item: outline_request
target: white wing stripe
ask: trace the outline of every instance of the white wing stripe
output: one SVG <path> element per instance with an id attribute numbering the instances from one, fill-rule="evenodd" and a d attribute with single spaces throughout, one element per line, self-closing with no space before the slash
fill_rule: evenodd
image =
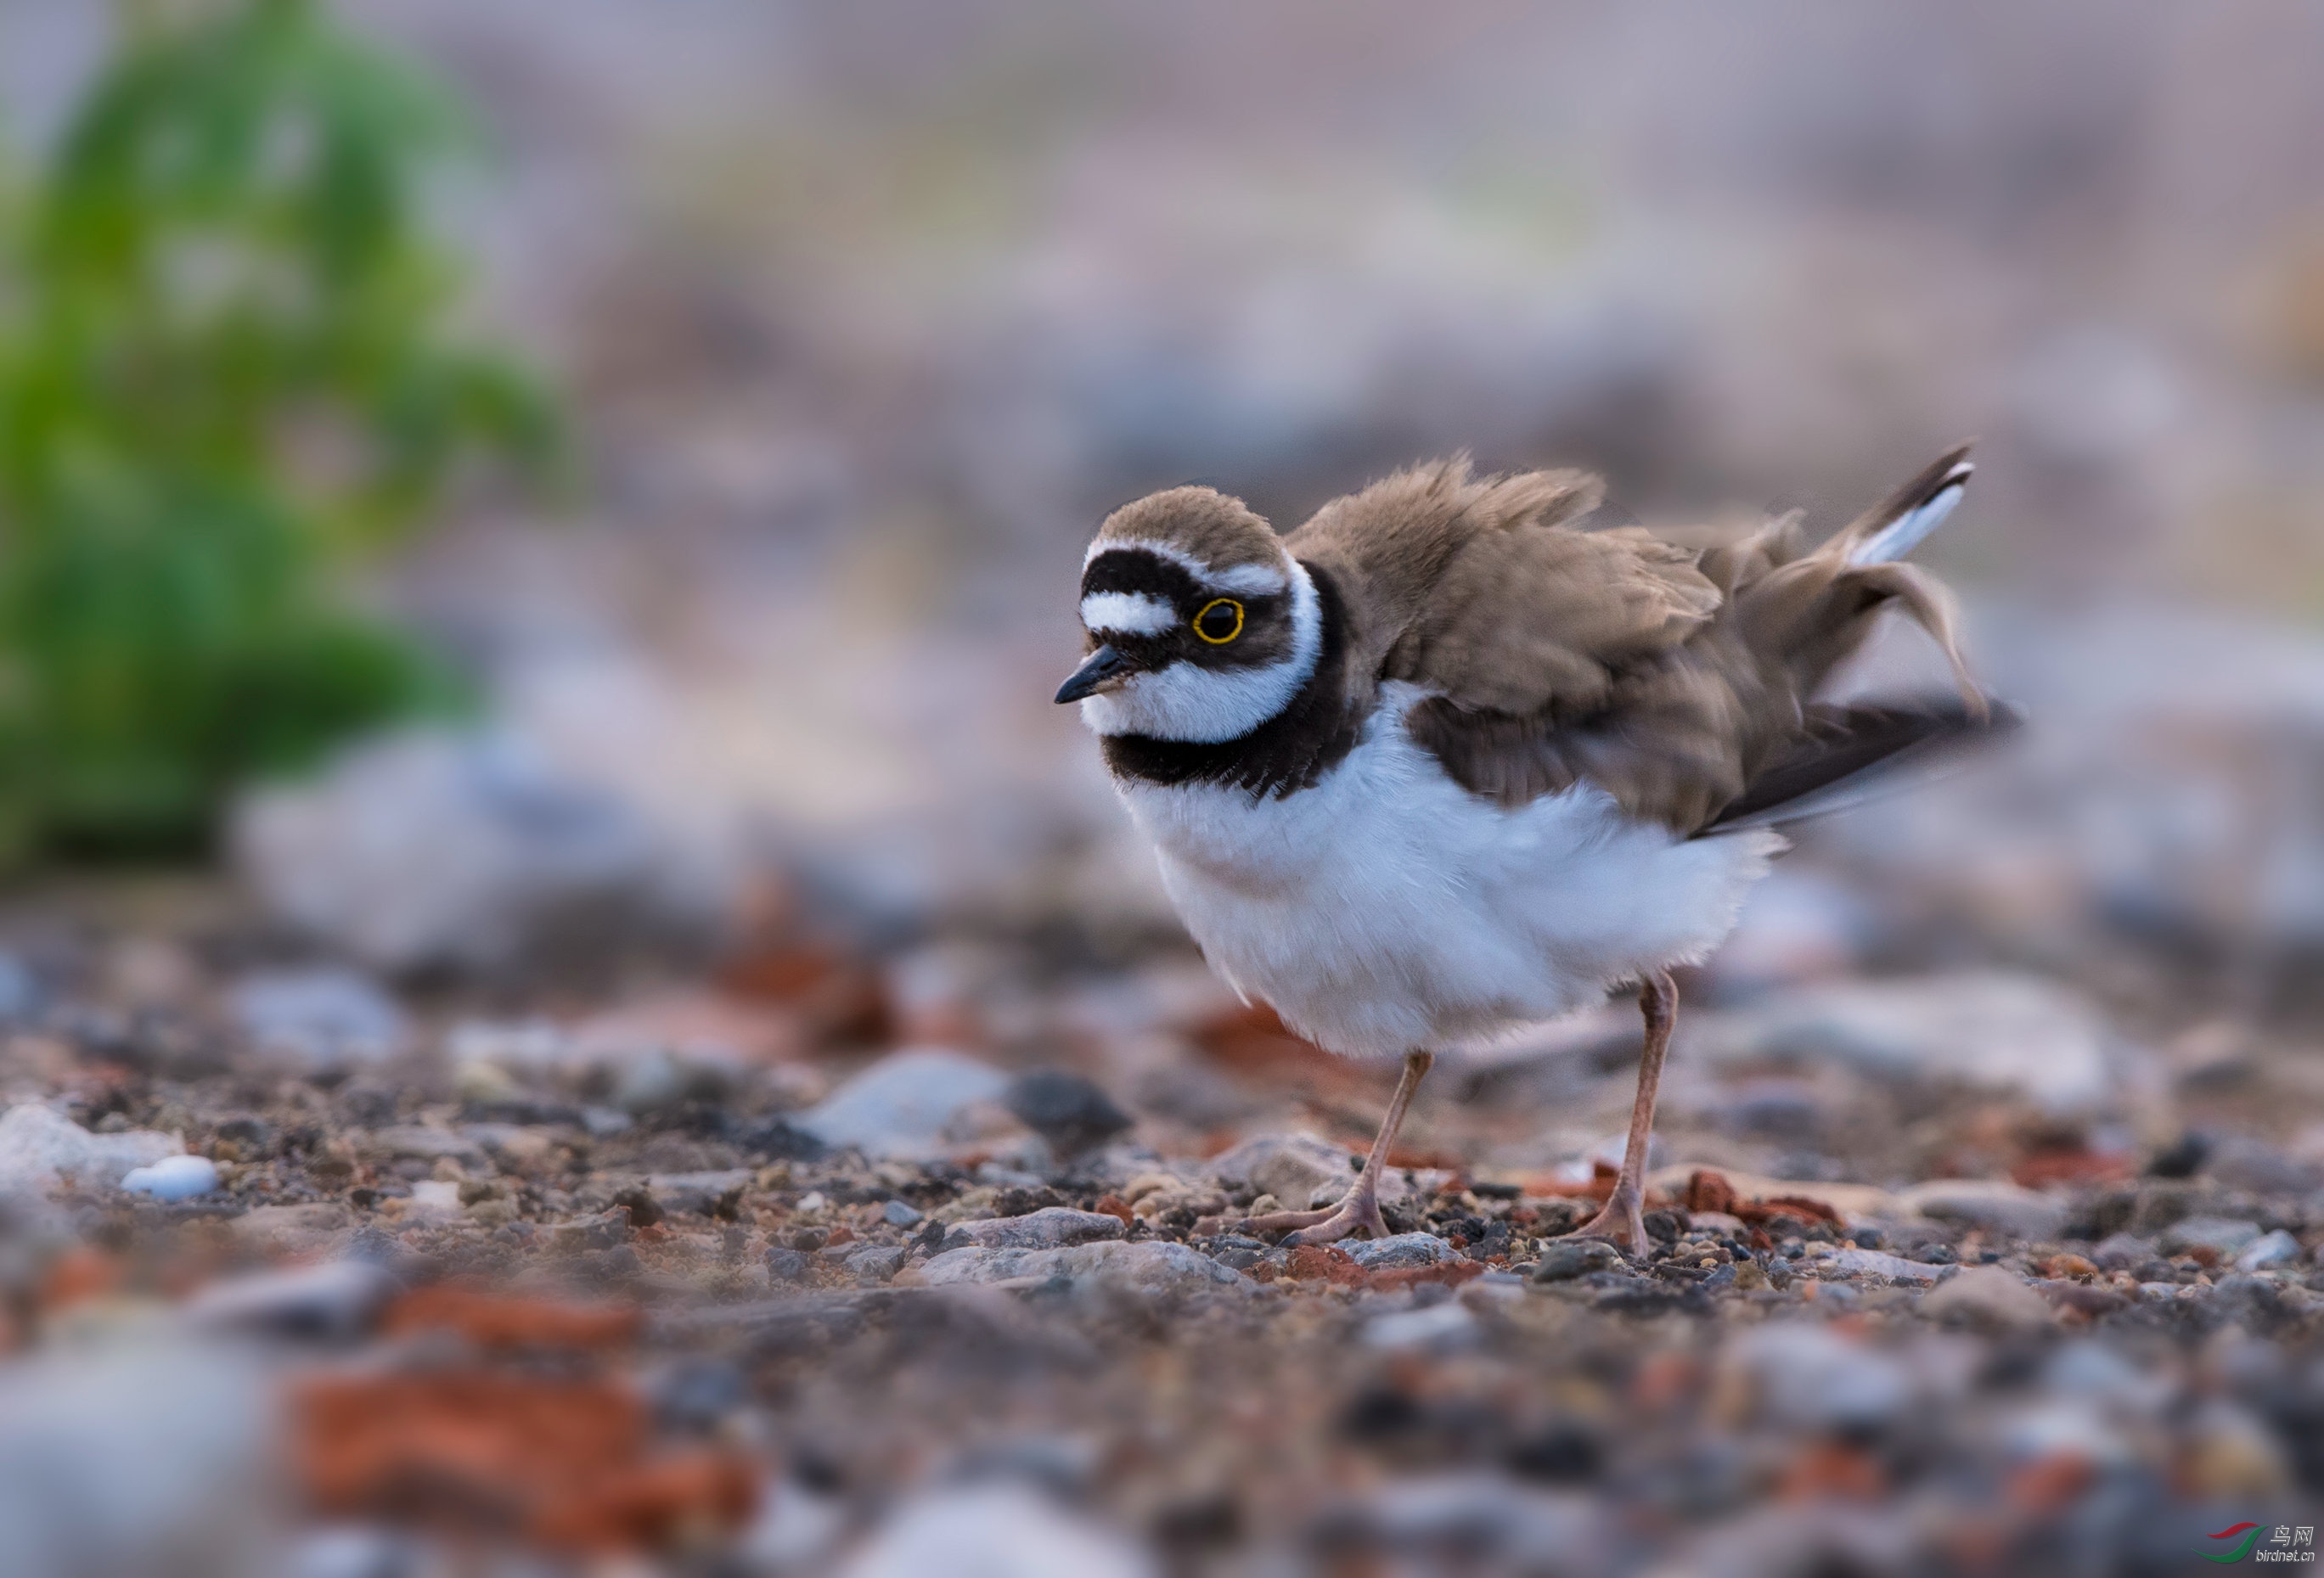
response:
<path id="1" fill-rule="evenodd" d="M 1940 491 L 1920 506 L 1908 511 L 1858 545 L 1848 556 L 1850 565 L 1859 566 L 1903 559 L 1943 522 L 1961 500 L 1972 467 L 1965 461 L 1952 472 Z"/>

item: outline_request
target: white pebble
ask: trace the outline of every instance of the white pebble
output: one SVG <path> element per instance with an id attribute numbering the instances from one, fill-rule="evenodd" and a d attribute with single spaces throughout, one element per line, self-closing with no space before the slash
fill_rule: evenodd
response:
<path id="1" fill-rule="evenodd" d="M 127 1191 L 146 1193 L 163 1200 L 176 1201 L 196 1197 L 217 1189 L 220 1180 L 217 1164 L 204 1157 L 178 1154 L 131 1170 L 122 1180 L 122 1188 Z"/>

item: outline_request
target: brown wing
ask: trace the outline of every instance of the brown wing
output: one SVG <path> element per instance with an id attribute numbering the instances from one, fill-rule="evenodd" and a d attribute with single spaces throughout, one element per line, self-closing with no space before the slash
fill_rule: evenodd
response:
<path id="1" fill-rule="evenodd" d="M 1566 524 L 1598 501 L 1594 482 L 1561 472 L 1473 483 L 1460 464 L 1398 479 L 1334 506 L 1336 531 L 1312 539 L 1342 575 L 1397 566 L 1396 598 L 1371 601 L 1386 630 L 1372 632 L 1381 680 L 1406 680 L 1436 693 L 1407 714 L 1413 735 L 1467 788 L 1515 805 L 1587 778 L 1610 793 L 1629 814 L 1691 834 L 1709 829 L 1738 803 L 1762 812 L 1792 797 L 1780 784 L 1822 769 L 1804 765 L 1822 749 L 1806 702 L 1833 665 L 1858 647 L 1880 608 L 1897 603 L 1936 634 L 1962 680 L 1964 716 L 1981 719 L 1985 702 L 1960 665 L 1943 589 L 1906 564 L 1852 563 L 1852 547 L 1958 478 L 1956 453 L 1817 551 L 1803 553 L 1795 523 L 1787 519 L 1707 552 L 1670 544 L 1637 528 L 1585 534 Z M 1840 777 L 1861 771 L 1879 756 L 1873 729 L 1824 764 Z M 1550 499 L 1549 506 L 1508 509 L 1510 500 Z"/>

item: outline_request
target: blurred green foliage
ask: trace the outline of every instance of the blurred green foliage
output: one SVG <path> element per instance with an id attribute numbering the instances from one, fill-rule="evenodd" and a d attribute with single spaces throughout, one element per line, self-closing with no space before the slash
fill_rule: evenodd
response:
<path id="1" fill-rule="evenodd" d="M 546 394 L 508 362 L 466 345 L 449 320 L 458 273 L 424 221 L 432 180 L 468 143 L 458 108 L 429 78 L 343 29 L 310 0 L 237 0 L 169 19 L 127 12 L 123 39 L 45 162 L 0 207 L 0 855 L 170 855 L 200 849 L 231 786 L 251 776 L 300 768 L 355 731 L 445 703 L 457 694 L 447 670 L 401 633 L 358 610 L 344 583 L 362 553 L 410 531 L 480 458 L 545 465 L 557 450 L 558 422 Z"/>

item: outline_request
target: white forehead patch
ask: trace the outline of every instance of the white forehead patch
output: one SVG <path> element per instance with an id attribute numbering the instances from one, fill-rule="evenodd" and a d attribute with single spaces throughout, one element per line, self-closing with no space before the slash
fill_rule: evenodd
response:
<path id="1" fill-rule="evenodd" d="M 1148 636 L 1158 635 L 1175 627 L 1178 621 L 1176 608 L 1168 601 L 1148 594 L 1109 592 L 1088 594 L 1082 600 L 1080 609 L 1083 623 L 1090 630 Z"/>
<path id="2" fill-rule="evenodd" d="M 1218 592 L 1259 596 L 1283 593 L 1289 583 L 1284 569 L 1257 564 L 1240 564 L 1218 571 L 1174 545 L 1149 539 L 1111 539 L 1102 537 L 1093 541 L 1085 555 L 1084 566 L 1102 553 L 1118 550 L 1147 552 L 1186 570 L 1203 587 Z"/>

